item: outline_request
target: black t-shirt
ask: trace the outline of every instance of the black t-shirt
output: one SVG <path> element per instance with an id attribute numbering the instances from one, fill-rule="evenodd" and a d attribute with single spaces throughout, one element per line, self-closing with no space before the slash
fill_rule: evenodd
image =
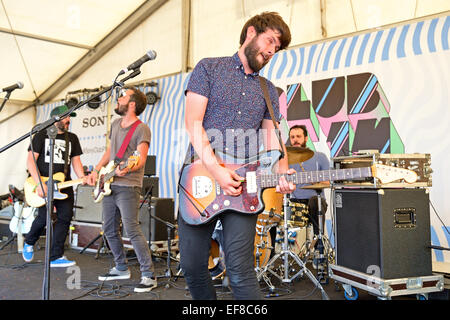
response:
<path id="1" fill-rule="evenodd" d="M 34 136 L 32 142 L 34 152 L 39 154 L 37 161 L 38 168 L 41 176 L 49 177 L 50 147 L 50 140 L 47 135 L 46 131 L 41 131 Z M 66 149 L 66 142 L 65 133 L 56 135 L 54 146 L 54 160 L 53 173 L 64 172 L 64 168 Z M 67 131 L 68 139 L 69 156 L 68 159 L 67 172 L 65 180 L 71 180 L 71 172 L 70 168 L 71 160 L 74 156 L 78 156 L 82 154 L 82 149 L 78 137 L 74 134 Z M 31 145 L 27 150 L 31 152 Z"/>

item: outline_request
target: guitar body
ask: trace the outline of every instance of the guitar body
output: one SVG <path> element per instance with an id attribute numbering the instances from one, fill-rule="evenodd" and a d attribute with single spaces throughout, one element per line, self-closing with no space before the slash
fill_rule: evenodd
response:
<path id="1" fill-rule="evenodd" d="M 99 172 L 95 188 L 93 192 L 94 202 L 96 203 L 101 202 L 104 196 L 107 196 L 111 194 L 111 184 L 113 180 L 113 175 L 110 179 L 106 178 L 106 175 L 115 171 L 116 165 L 114 161 L 110 161 L 106 166 L 101 168 Z"/>
<path id="2" fill-rule="evenodd" d="M 199 159 L 185 166 L 180 177 L 179 188 L 180 199 L 179 207 L 180 213 L 185 222 L 192 225 L 196 225 L 205 224 L 209 222 L 216 216 L 225 211 L 229 210 L 245 214 L 257 214 L 264 210 L 264 204 L 262 200 L 262 190 L 255 181 L 260 174 L 271 174 L 273 167 L 279 159 L 281 154 L 278 150 L 271 150 L 260 154 L 251 159 L 237 159 L 225 154 L 218 152 L 216 154 L 219 164 L 233 170 L 242 177 L 247 179 L 241 184 L 242 188 L 242 193 L 238 196 L 229 196 L 224 194 L 220 186 L 204 166 Z"/>
<path id="3" fill-rule="evenodd" d="M 140 160 L 140 154 L 137 150 L 124 162 L 119 164 L 112 160 L 104 167 L 101 168 L 98 175 L 95 188 L 93 192 L 93 196 L 95 204 L 102 201 L 103 197 L 111 194 L 111 184 L 115 175 L 115 171 L 118 165 L 121 170 L 128 168 L 131 170 L 134 166 L 137 166 Z"/>
<path id="4" fill-rule="evenodd" d="M 25 199 L 28 205 L 35 208 L 40 207 L 46 204 L 46 199 L 39 196 L 37 190 L 34 190 L 37 185 L 32 177 L 28 177 L 24 183 L 24 187 Z M 62 193 L 55 189 L 53 198 L 56 200 L 63 200 L 68 197 L 66 194 Z M 53 175 L 53 182 L 62 182 L 65 178 L 64 173 L 58 172 Z M 47 183 L 49 179 L 48 177 L 41 177 L 43 183 Z"/>

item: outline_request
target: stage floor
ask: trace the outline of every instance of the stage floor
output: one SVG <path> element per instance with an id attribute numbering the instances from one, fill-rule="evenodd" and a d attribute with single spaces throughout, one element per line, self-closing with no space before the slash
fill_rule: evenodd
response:
<path id="1" fill-rule="evenodd" d="M 133 250 L 129 251 L 131 279 L 123 280 L 102 282 L 96 278 L 100 275 L 105 274 L 113 265 L 112 254 L 102 253 L 97 259 L 94 252 L 85 252 L 81 255 L 79 250 L 69 249 L 65 253 L 68 258 L 77 262 L 77 267 L 63 268 L 50 268 L 49 295 L 49 300 L 192 300 L 182 275 L 176 277 L 178 264 L 175 260 L 171 262 L 172 278 L 162 277 L 158 278 L 158 287 L 147 293 L 136 293 L 132 290 L 139 282 L 140 273 L 137 261 L 133 256 Z M 44 247 L 45 242 L 42 238 L 39 242 L 42 246 L 35 251 L 35 260 L 30 263 L 25 263 L 18 251 L 15 243 L 9 245 L 0 251 L 0 300 L 41 300 L 43 296 L 44 261 L 45 253 Z M 322 300 L 322 294 L 305 274 L 289 283 L 282 283 L 275 276 L 270 277 L 272 283 L 275 287 L 274 293 L 270 294 L 268 285 L 264 280 L 260 280 L 260 287 L 265 300 Z M 322 285 L 330 300 L 345 300 L 343 287 L 330 278 L 329 283 Z M 233 300 L 231 293 L 221 280 L 215 280 L 218 300 Z M 166 255 L 154 257 L 156 276 L 164 276 L 167 269 Z M 378 300 L 375 296 L 370 295 L 366 292 L 360 290 L 358 300 Z M 416 300 L 415 296 L 392 297 L 392 299 L 411 300 Z M 315 270 L 308 263 L 307 268 L 316 274 Z"/>

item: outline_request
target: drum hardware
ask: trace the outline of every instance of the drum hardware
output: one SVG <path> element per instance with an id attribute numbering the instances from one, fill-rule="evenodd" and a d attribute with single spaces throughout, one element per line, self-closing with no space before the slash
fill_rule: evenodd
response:
<path id="1" fill-rule="evenodd" d="M 284 240 L 281 251 L 273 256 L 265 267 L 257 273 L 258 282 L 261 278 L 265 279 L 264 275 L 267 271 L 271 273 L 278 278 L 283 282 L 291 282 L 301 274 L 305 273 L 316 286 L 321 291 L 323 299 L 329 300 L 328 296 L 322 287 L 320 283 L 315 277 L 309 269 L 307 269 L 304 263 L 296 254 L 289 250 L 288 239 L 288 219 L 288 215 L 290 211 L 289 202 L 289 196 L 285 193 L 283 197 L 284 215 Z M 272 269 L 272 268 L 276 260 L 281 257 L 283 261 L 283 272 L 285 276 L 281 277 L 276 273 Z M 300 270 L 296 274 L 289 278 L 289 272 L 294 262 L 300 266 Z M 289 264 L 289 256 L 294 260 L 292 264 Z"/>

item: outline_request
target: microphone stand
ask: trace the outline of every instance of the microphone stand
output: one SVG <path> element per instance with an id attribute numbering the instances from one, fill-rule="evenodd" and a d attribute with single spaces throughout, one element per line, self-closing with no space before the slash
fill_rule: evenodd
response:
<path id="1" fill-rule="evenodd" d="M 2 103 L 0 107 L 0 113 L 3 108 L 6 102 L 9 98 L 11 94 L 12 91 L 7 91 L 7 93 L 5 97 L 3 99 Z"/>
<path id="2" fill-rule="evenodd" d="M 51 241 L 50 242 L 52 225 L 51 222 L 51 210 L 53 210 L 53 199 L 54 183 L 53 179 L 54 149 L 54 143 L 57 133 L 57 129 L 54 124 L 69 116 L 73 112 L 93 100 L 98 98 L 105 93 L 117 87 L 124 87 L 124 81 L 135 77 L 141 73 L 140 69 L 137 69 L 120 81 L 114 81 L 113 85 L 105 88 L 86 100 L 81 102 L 74 106 L 64 114 L 52 117 L 52 118 L 37 125 L 31 130 L 31 132 L 24 135 L 15 140 L 4 147 L 0 148 L 0 153 L 1 153 L 20 142 L 38 132 L 47 129 L 47 133 L 50 139 L 50 151 L 49 174 L 49 178 L 47 182 L 48 187 L 47 200 L 47 211 L 46 234 L 46 244 L 44 270 L 44 276 L 42 288 L 42 294 L 43 300 L 49 300 L 50 282 L 50 261 L 49 261 Z"/>

